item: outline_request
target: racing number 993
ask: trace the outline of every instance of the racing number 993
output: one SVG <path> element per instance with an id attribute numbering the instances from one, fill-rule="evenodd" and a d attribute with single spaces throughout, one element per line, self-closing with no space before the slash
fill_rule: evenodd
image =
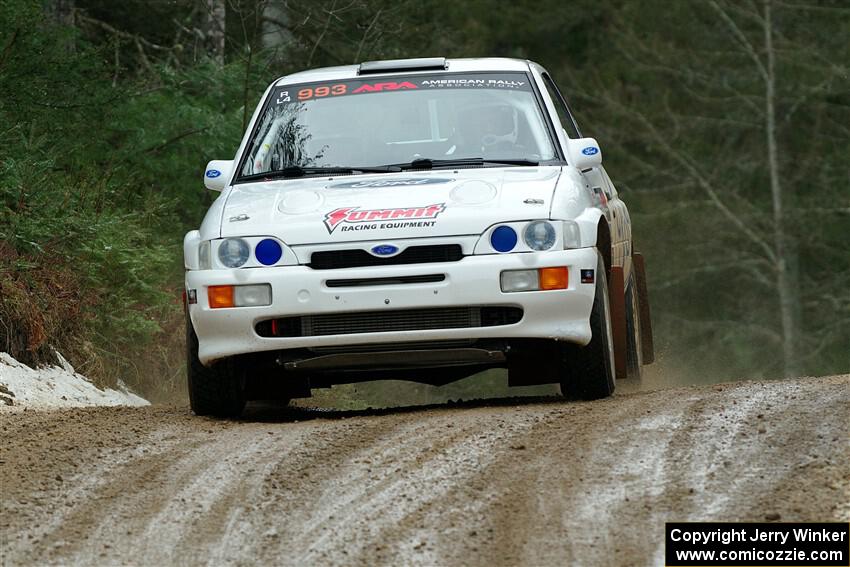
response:
<path id="1" fill-rule="evenodd" d="M 343 84 L 335 84 L 337 85 L 326 86 L 322 86 L 314 88 L 305 88 L 298 91 L 297 98 L 302 101 L 313 98 L 317 98 L 329 96 L 333 96 L 345 94 L 347 90 L 347 85 Z"/>

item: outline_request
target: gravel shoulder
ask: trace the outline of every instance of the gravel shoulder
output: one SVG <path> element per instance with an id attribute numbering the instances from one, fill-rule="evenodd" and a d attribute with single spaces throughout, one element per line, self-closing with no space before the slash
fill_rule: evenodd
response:
<path id="1" fill-rule="evenodd" d="M 850 374 L 831 377 L 740 383 L 623 394 L 597 402 L 568 403 L 556 398 L 523 398 L 365 412 L 255 408 L 241 421 L 219 421 L 194 417 L 185 407 L 93 408 L 50 410 L 3 409 L 0 418 L 0 565 L 65 564 L 196 565 L 311 564 L 622 565 L 663 564 L 663 530 L 665 521 L 850 521 Z"/>

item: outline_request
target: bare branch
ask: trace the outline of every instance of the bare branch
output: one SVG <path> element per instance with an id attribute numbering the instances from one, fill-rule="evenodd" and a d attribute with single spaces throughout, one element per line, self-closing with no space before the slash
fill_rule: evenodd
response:
<path id="1" fill-rule="evenodd" d="M 664 289 L 676 287 L 701 275 L 709 273 L 720 273 L 728 271 L 734 271 L 738 273 L 745 271 L 761 284 L 768 288 L 774 287 L 772 282 L 766 279 L 763 272 L 758 269 L 759 266 L 764 266 L 766 262 L 763 258 L 758 258 L 748 261 L 743 261 L 736 259 L 726 262 L 722 262 L 714 264 L 706 264 L 686 270 L 678 270 L 676 276 L 667 278 L 660 282 L 653 285 L 653 289 Z"/>
<path id="2" fill-rule="evenodd" d="M 75 15 L 78 21 L 89 24 L 102 29 L 113 35 L 136 42 L 151 49 L 164 52 L 172 50 L 174 47 L 166 47 L 151 42 L 143 37 L 120 30 L 102 21 L 91 17 L 78 10 Z"/>
<path id="3" fill-rule="evenodd" d="M 204 127 L 185 131 L 161 143 L 142 150 L 142 153 L 155 153 L 172 144 L 192 135 L 206 131 L 209 127 Z"/>
<path id="4" fill-rule="evenodd" d="M 358 63 L 360 60 L 361 54 L 366 41 L 371 31 L 374 27 L 378 21 L 382 13 L 382 9 L 378 9 L 375 15 L 364 32 L 358 47 L 353 63 Z"/>
<path id="5" fill-rule="evenodd" d="M 777 257 L 770 245 L 750 228 L 747 224 L 726 205 L 713 185 L 700 171 L 694 162 L 686 154 L 675 148 L 669 143 L 668 138 L 660 133 L 652 122 L 645 117 L 642 113 L 632 108 L 628 110 L 646 129 L 652 136 L 660 148 L 683 167 L 696 181 L 709 197 L 714 206 L 748 238 L 761 249 L 772 263 L 776 264 Z M 621 107 L 620 103 L 604 96 L 609 103 Z"/>
<path id="6" fill-rule="evenodd" d="M 138 37 L 133 39 L 133 42 L 139 55 L 141 61 L 146 70 L 152 74 L 156 74 L 143 48 L 142 43 Z"/>
<path id="7" fill-rule="evenodd" d="M 710 0 L 709 4 L 718 14 L 730 30 L 732 34 L 738 41 L 755 64 L 760 74 L 764 80 L 767 80 L 768 74 L 766 69 L 753 45 L 749 41 L 736 23 L 720 6 L 715 0 Z"/>
<path id="8" fill-rule="evenodd" d="M 840 7 L 822 6 L 814 4 L 801 4 L 783 1 L 777 1 L 776 5 L 783 8 L 811 11 L 817 11 L 829 13 L 834 13 L 844 15 L 850 14 L 850 8 L 846 7 Z"/>
<path id="9" fill-rule="evenodd" d="M 12 34 L 9 40 L 0 53 L 0 68 L 2 68 L 5 62 L 12 47 L 16 41 L 20 32 L 20 29 L 15 29 Z"/>
<path id="10" fill-rule="evenodd" d="M 307 60 L 306 67 L 310 68 L 316 50 L 318 46 L 324 38 L 329 28 L 333 14 L 334 9 L 336 5 L 336 0 L 333 0 L 330 11 L 325 11 L 328 15 L 324 24 L 324 26 L 321 32 L 314 43 Z"/>

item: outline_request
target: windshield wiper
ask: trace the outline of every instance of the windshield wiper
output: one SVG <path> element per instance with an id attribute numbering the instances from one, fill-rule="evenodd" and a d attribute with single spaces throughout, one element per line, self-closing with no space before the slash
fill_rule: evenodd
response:
<path id="1" fill-rule="evenodd" d="M 394 164 L 387 167 L 396 167 L 402 170 L 421 169 L 432 169 L 444 167 L 484 166 L 493 165 L 537 166 L 540 162 L 526 159 L 487 159 L 480 157 L 473 158 L 441 159 L 422 158 L 416 159 L 410 162 Z"/>
<path id="2" fill-rule="evenodd" d="M 242 176 L 237 181 L 266 180 L 284 178 L 293 178 L 311 175 L 375 173 L 383 173 L 398 172 L 402 169 L 397 166 L 387 165 L 389 166 L 361 167 L 323 166 L 289 166 L 282 169 Z"/>

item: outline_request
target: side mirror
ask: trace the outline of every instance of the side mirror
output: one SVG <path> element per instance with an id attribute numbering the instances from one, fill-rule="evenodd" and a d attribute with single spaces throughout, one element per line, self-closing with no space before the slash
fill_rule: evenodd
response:
<path id="1" fill-rule="evenodd" d="M 602 162 L 602 153 L 597 141 L 593 138 L 582 138 L 578 139 L 568 139 L 568 157 L 570 164 L 580 169 L 586 169 L 599 166 Z"/>
<path id="2" fill-rule="evenodd" d="M 222 191 L 226 185 L 231 176 L 233 167 L 233 160 L 214 160 L 209 162 L 205 169 L 204 178 L 204 184 L 207 189 L 214 191 Z"/>

